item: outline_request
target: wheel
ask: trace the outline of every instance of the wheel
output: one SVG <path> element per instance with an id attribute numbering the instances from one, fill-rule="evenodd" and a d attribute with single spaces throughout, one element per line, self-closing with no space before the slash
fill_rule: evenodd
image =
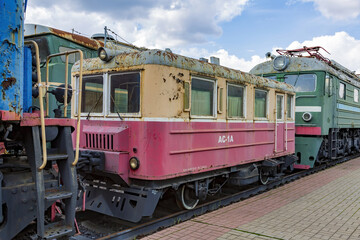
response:
<path id="1" fill-rule="evenodd" d="M 191 188 L 184 184 L 177 190 L 176 195 L 176 200 L 177 204 L 181 209 L 190 210 L 196 207 L 199 201 L 199 200 L 196 196 L 194 189 Z"/>
<path id="2" fill-rule="evenodd" d="M 267 173 L 266 175 L 263 169 L 260 169 L 260 173 L 259 178 L 260 182 L 262 185 L 266 185 L 269 181 L 269 176 Z"/>

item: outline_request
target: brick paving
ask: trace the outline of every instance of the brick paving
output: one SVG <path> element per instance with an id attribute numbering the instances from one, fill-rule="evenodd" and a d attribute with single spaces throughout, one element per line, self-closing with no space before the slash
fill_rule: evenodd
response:
<path id="1" fill-rule="evenodd" d="M 277 239 L 306 240 L 321 239 L 347 239 L 351 240 L 360 239 L 360 158 L 347 162 L 306 177 L 264 193 L 187 221 L 153 234 L 144 238 L 149 240 L 158 239 L 190 239 L 208 240 L 217 239 L 221 240 L 242 239 L 262 240 Z"/>

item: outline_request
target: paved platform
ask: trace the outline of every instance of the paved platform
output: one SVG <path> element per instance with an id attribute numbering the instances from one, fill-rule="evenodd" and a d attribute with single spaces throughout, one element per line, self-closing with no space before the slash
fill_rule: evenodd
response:
<path id="1" fill-rule="evenodd" d="M 264 193 L 198 217 L 158 232 L 144 238 L 148 240 L 159 239 L 200 239 L 208 240 L 217 239 L 221 240 L 240 239 L 272 240 L 270 239 L 314 240 L 343 239 L 360 240 L 360 157 L 348 162 L 340 164 L 315 174 L 306 177 Z"/>

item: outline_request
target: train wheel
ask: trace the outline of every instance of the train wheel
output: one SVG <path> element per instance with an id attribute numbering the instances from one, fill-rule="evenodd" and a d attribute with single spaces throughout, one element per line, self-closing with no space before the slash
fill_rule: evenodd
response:
<path id="1" fill-rule="evenodd" d="M 196 196 L 194 189 L 189 187 L 185 184 L 184 184 L 177 190 L 176 195 L 176 199 L 177 205 L 181 208 L 186 210 L 190 210 L 196 207 L 199 201 L 199 200 Z"/>
<path id="2" fill-rule="evenodd" d="M 263 169 L 260 169 L 260 173 L 259 178 L 260 182 L 262 185 L 266 185 L 269 181 L 269 176 L 267 173 L 266 175 Z"/>

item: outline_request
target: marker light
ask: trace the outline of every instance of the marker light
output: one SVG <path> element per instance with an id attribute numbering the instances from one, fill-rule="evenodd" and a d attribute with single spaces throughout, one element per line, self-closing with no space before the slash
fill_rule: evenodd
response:
<path id="1" fill-rule="evenodd" d="M 273 68 L 278 71 L 282 71 L 282 70 L 286 69 L 286 68 L 289 64 L 289 58 L 285 56 L 281 55 L 276 57 L 275 57 L 273 61 Z"/>
<path id="2" fill-rule="evenodd" d="M 129 161 L 130 168 L 133 170 L 137 170 L 139 168 L 140 164 L 139 160 L 135 157 L 132 157 Z"/>
<path id="3" fill-rule="evenodd" d="M 311 120 L 312 118 L 312 114 L 309 112 L 304 112 L 302 116 L 303 120 L 307 122 Z"/>

